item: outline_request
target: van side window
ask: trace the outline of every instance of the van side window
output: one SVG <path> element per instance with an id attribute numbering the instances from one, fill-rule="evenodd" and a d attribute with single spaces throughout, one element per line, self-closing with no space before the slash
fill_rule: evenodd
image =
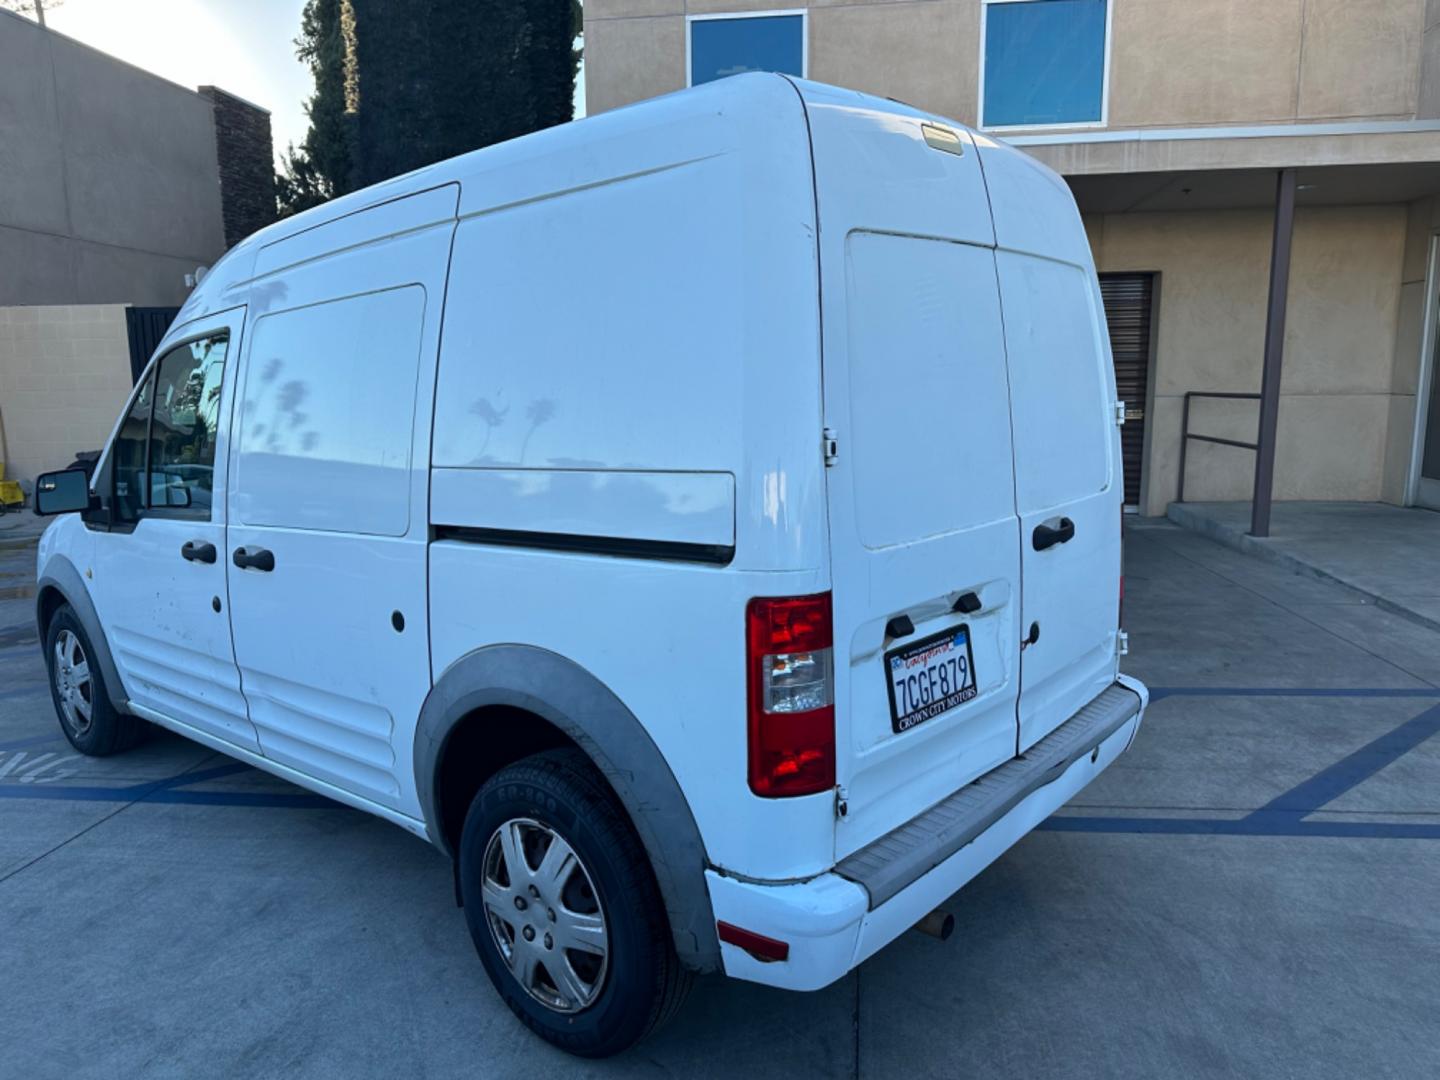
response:
<path id="1" fill-rule="evenodd" d="M 145 483 L 146 463 L 155 378 L 153 370 L 136 394 L 129 411 L 117 432 L 112 452 L 114 467 L 113 513 L 116 521 L 131 522 L 137 520 L 140 511 L 145 505 Z"/>
<path id="2" fill-rule="evenodd" d="M 150 507 L 188 517 L 210 519 L 213 499 L 213 478 L 222 377 L 227 349 L 227 337 L 219 335 L 190 343 L 167 354 L 158 365 L 150 445 Z"/>
<path id="3" fill-rule="evenodd" d="M 410 285 L 265 315 L 256 321 L 246 362 L 241 401 L 234 425 L 238 450 L 231 480 L 235 523 L 381 536 L 404 536 L 409 525 L 412 440 L 426 294 L 422 286 Z"/>
<path id="4" fill-rule="evenodd" d="M 113 511 L 116 522 L 134 522 L 149 512 L 208 520 L 211 515 L 213 480 L 220 395 L 227 344 L 226 335 L 215 335 L 175 348 L 160 360 L 135 398 L 115 438 Z"/>

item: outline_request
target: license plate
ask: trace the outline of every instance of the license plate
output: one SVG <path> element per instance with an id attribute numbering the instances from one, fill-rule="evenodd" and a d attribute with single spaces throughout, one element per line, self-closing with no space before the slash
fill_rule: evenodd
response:
<path id="1" fill-rule="evenodd" d="M 900 733 L 974 698 L 977 691 L 968 627 L 959 626 L 885 653 L 893 731 Z"/>

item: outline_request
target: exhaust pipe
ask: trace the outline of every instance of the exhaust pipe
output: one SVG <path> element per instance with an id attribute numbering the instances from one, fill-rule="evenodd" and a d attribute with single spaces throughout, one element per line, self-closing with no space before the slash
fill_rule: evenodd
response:
<path id="1" fill-rule="evenodd" d="M 943 941 L 948 940 L 954 931 L 954 916 L 938 907 L 916 923 L 913 929 Z"/>

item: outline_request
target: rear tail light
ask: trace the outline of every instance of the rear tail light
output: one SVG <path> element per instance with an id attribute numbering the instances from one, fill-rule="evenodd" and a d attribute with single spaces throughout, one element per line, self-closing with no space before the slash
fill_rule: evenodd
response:
<path id="1" fill-rule="evenodd" d="M 830 790 L 835 785 L 835 728 L 833 678 L 833 629 L 831 596 L 829 592 L 812 596 L 752 599 L 747 608 L 748 742 L 749 788 L 762 797 L 792 797 Z"/>

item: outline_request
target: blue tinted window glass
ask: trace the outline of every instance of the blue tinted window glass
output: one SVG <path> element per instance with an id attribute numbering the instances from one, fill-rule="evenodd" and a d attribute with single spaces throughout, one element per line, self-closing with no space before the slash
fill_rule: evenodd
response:
<path id="1" fill-rule="evenodd" d="M 1022 2 L 990 3 L 986 9 L 985 74 L 983 125 L 992 126 L 1098 122 L 1101 118 L 1104 72 L 1106 0 L 1026 0 Z"/>
<path id="2" fill-rule="evenodd" d="M 691 43 L 691 84 L 696 85 L 747 71 L 768 71 L 803 76 L 803 15 L 695 20 L 690 23 Z"/>

